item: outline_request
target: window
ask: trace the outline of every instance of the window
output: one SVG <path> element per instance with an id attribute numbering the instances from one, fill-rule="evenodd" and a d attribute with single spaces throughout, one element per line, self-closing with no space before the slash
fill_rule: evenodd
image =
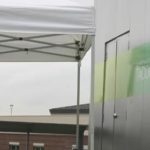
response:
<path id="1" fill-rule="evenodd" d="M 19 150 L 19 142 L 9 142 L 9 150 Z"/>
<path id="2" fill-rule="evenodd" d="M 33 143 L 33 150 L 44 150 L 44 143 Z"/>
<path id="3" fill-rule="evenodd" d="M 88 145 L 83 145 L 83 150 L 88 150 Z M 72 145 L 72 150 L 76 150 L 76 148 L 77 150 L 76 145 Z"/>
<path id="4" fill-rule="evenodd" d="M 33 150 L 44 150 L 44 147 L 39 147 L 35 146 L 34 145 Z"/>

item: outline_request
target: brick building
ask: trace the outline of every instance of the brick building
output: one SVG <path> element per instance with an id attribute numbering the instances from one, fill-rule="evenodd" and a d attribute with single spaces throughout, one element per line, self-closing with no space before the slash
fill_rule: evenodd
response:
<path id="1" fill-rule="evenodd" d="M 70 107 L 66 107 L 51 109 L 50 111 L 51 115 L 49 116 L 0 116 L 0 149 L 3 150 L 71 150 L 74 145 L 75 145 L 76 141 L 75 130 L 76 132 L 76 106 L 68 106 Z M 81 105 L 80 108 L 80 131 L 81 145 L 87 145 L 83 147 L 87 150 L 88 140 L 88 134 L 87 132 L 89 113 L 88 105 Z"/>

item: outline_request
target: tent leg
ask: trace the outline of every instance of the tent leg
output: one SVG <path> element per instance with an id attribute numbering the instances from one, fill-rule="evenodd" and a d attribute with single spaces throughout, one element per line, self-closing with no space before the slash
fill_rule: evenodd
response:
<path id="1" fill-rule="evenodd" d="M 83 143 L 84 139 L 84 133 L 85 129 L 80 129 L 79 132 L 80 130 L 79 135 L 79 150 L 83 150 L 84 144 L 83 146 L 84 142 Z"/>
<path id="2" fill-rule="evenodd" d="M 81 65 L 81 61 L 78 61 L 78 65 L 76 66 L 78 66 L 77 79 L 77 104 L 76 115 L 77 113 L 76 122 L 76 149 L 79 150 L 79 133 L 80 135 L 79 130 L 79 115 L 80 111 L 79 113 L 80 109 L 79 111 L 80 99 L 80 73 Z"/>
<path id="3" fill-rule="evenodd" d="M 27 144 L 26 149 L 29 150 L 29 144 L 30 136 L 30 132 L 27 132 Z"/>

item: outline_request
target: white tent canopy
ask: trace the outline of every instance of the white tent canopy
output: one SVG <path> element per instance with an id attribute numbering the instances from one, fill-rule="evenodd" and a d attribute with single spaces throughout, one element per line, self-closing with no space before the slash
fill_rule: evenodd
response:
<path id="1" fill-rule="evenodd" d="M 92 36 L 95 32 L 94 15 L 94 6 L 91 0 L 12 0 L 0 0 L 0 62 L 35 62 L 39 61 L 44 62 L 54 62 L 52 61 L 61 62 L 78 62 L 77 101 L 77 115 L 76 138 L 76 144 L 79 148 L 79 113 L 80 91 L 80 61 L 84 56 L 90 47 L 92 43 Z"/>
<path id="2" fill-rule="evenodd" d="M 78 60 L 83 57 L 91 45 L 91 35 L 94 35 L 94 29 L 95 31 L 94 22 L 94 8 L 91 0 L 12 0 L 4 0 L 6 1 L 0 0 L 0 61 L 7 62 L 33 61 L 44 61 L 42 62 L 51 61 L 55 61 L 59 62 L 64 61 L 68 61 L 73 62 Z"/>

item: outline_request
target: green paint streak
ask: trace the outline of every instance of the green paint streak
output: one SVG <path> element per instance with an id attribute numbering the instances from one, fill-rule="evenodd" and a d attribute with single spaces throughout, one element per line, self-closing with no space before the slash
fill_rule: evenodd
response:
<path id="1" fill-rule="evenodd" d="M 105 88 L 105 100 L 123 99 L 124 98 L 131 96 L 136 96 L 145 94 L 150 92 L 150 43 L 146 44 L 144 44 L 131 50 L 117 54 L 117 58 L 113 57 L 109 58 L 107 61 L 106 73 Z M 96 64 L 95 67 L 95 96 L 94 101 L 97 102 L 101 102 L 103 98 L 103 84 L 104 76 L 103 78 L 104 70 L 104 63 L 100 63 L 102 64 Z M 115 72 L 115 63 L 117 59 L 117 67 Z"/>
<path id="2" fill-rule="evenodd" d="M 94 85 L 95 85 L 94 90 L 94 101 L 97 102 L 101 102 L 103 98 L 102 95 L 103 97 L 103 76 L 104 64 L 102 63 L 100 64 L 96 64 L 95 67 L 95 80 L 96 78 Z"/>

